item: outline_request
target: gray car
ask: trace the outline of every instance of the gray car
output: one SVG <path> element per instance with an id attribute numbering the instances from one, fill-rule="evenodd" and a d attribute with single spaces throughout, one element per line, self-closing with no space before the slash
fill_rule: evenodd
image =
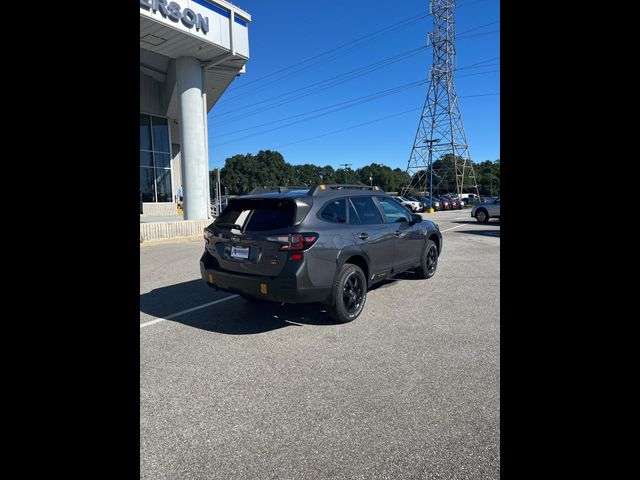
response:
<path id="1" fill-rule="evenodd" d="M 474 206 L 471 212 L 471 216 L 475 218 L 480 223 L 487 223 L 490 218 L 500 218 L 500 198 L 496 198 L 495 200 L 488 202 L 481 203 Z"/>
<path id="2" fill-rule="evenodd" d="M 250 301 L 270 301 L 284 303 L 320 302 L 326 304 L 329 315 L 341 322 L 351 321 L 361 313 L 365 303 L 367 291 L 373 284 L 407 270 L 413 270 L 419 278 L 431 278 L 435 273 L 439 256 L 442 250 L 442 236 L 436 224 L 410 212 L 393 198 L 374 187 L 343 185 L 318 185 L 309 189 L 256 189 L 249 195 L 233 198 L 217 220 L 204 230 L 205 250 L 200 260 L 201 277 L 210 287 L 238 294 Z"/>

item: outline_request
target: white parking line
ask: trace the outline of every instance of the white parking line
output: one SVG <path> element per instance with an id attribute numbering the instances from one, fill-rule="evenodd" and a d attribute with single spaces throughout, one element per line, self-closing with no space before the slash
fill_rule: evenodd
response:
<path id="1" fill-rule="evenodd" d="M 460 225 L 446 229 L 441 231 L 441 233 L 443 233 L 447 231 L 462 227 L 463 226 L 467 226 L 463 224 L 464 225 Z"/>
<path id="2" fill-rule="evenodd" d="M 140 324 L 140 328 L 141 328 L 155 324 L 159 322 L 171 319 L 181 315 L 195 311 L 216 304 L 239 297 L 239 295 L 234 295 L 227 297 L 214 301 L 195 307 L 179 312 L 169 315 L 164 318 L 157 318 L 153 320 Z"/>

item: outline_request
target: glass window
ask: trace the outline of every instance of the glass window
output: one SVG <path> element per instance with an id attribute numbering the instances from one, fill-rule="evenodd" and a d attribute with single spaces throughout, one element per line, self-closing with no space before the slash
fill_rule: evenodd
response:
<path id="1" fill-rule="evenodd" d="M 153 153 L 151 152 L 141 151 L 140 154 L 140 166 L 153 167 Z"/>
<path id="2" fill-rule="evenodd" d="M 144 202 L 172 202 L 171 165 L 170 131 L 167 119 L 146 114 L 140 114 L 140 165 L 141 169 L 140 180 L 140 187 Z"/>
<path id="3" fill-rule="evenodd" d="M 247 231 L 264 231 L 284 228 L 292 225 L 295 206 L 291 201 L 266 200 L 236 201 L 232 201 L 217 223 L 235 223 L 239 224 L 240 218 L 245 215 L 246 210 L 250 212 L 245 229 Z"/>
<path id="4" fill-rule="evenodd" d="M 325 220 L 337 223 L 346 223 L 346 204 L 345 199 L 340 199 L 331 201 L 325 206 L 321 213 L 321 217 Z"/>
<path id="5" fill-rule="evenodd" d="M 150 121 L 150 116 L 142 114 L 140 116 L 140 150 L 151 150 L 152 148 L 151 136 Z"/>
<path id="6" fill-rule="evenodd" d="M 156 168 L 170 168 L 170 154 L 166 153 L 160 153 L 154 152 L 154 164 Z"/>
<path id="7" fill-rule="evenodd" d="M 140 167 L 140 187 L 142 194 L 142 198 L 143 202 L 155 202 L 155 186 L 154 169 L 152 168 Z"/>
<path id="8" fill-rule="evenodd" d="M 167 169 L 155 168 L 156 175 L 157 195 L 157 202 L 172 202 L 171 185 L 171 170 Z"/>
<path id="9" fill-rule="evenodd" d="M 359 224 L 361 223 L 357 213 L 353 206 L 352 202 L 350 200 L 348 203 L 349 214 L 348 212 L 349 217 L 348 222 L 350 224 Z"/>
<path id="10" fill-rule="evenodd" d="M 159 152 L 170 152 L 169 139 L 168 122 L 166 118 L 152 116 L 152 128 L 153 150 Z"/>
<path id="11" fill-rule="evenodd" d="M 360 197 L 352 197 L 351 199 L 358 214 L 360 220 L 362 224 L 379 224 L 384 223 L 379 211 L 377 207 L 370 196 L 362 196 Z"/>
<path id="12" fill-rule="evenodd" d="M 406 221 L 409 222 L 411 221 L 411 214 L 400 204 L 396 201 L 392 199 L 384 197 L 378 197 L 378 201 L 384 212 L 387 222 L 390 223 Z"/>

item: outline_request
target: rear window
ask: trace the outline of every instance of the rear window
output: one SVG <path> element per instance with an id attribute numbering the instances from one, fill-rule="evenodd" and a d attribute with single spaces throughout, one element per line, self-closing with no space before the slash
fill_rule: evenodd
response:
<path id="1" fill-rule="evenodd" d="M 322 211 L 321 216 L 324 220 L 337 223 L 346 223 L 347 220 L 346 215 L 346 208 L 345 199 L 341 199 L 337 200 L 332 200 L 326 205 Z"/>
<path id="2" fill-rule="evenodd" d="M 288 227 L 292 225 L 294 220 L 295 204 L 289 200 L 273 199 L 248 199 L 246 200 L 232 200 L 227 208 L 223 212 L 215 224 L 221 228 L 232 228 L 228 226 L 236 224 L 241 226 L 243 231 L 263 231 L 279 229 Z"/>

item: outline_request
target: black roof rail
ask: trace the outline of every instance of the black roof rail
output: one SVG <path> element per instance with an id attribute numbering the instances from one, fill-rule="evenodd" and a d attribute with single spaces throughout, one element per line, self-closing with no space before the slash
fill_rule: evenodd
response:
<path id="1" fill-rule="evenodd" d="M 287 193 L 293 190 L 306 190 L 309 188 L 306 186 L 260 186 L 256 187 L 249 192 L 248 195 L 252 195 L 266 193 L 275 193 L 273 192 L 282 193 Z"/>
<path id="2" fill-rule="evenodd" d="M 383 193 L 385 192 L 377 186 L 372 186 L 361 184 L 319 184 L 309 189 L 309 195 L 314 196 L 334 190 L 366 190 L 379 191 Z"/>

